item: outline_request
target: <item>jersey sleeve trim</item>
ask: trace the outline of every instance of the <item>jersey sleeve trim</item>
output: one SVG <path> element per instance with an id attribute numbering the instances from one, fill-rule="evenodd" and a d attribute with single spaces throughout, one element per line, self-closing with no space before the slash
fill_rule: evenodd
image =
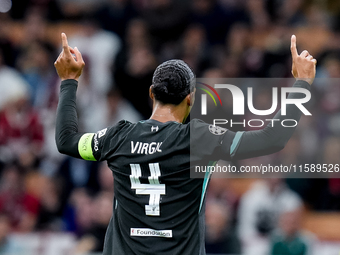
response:
<path id="1" fill-rule="evenodd" d="M 205 195 L 207 188 L 212 172 L 208 171 L 205 174 L 205 175 L 202 188 L 201 201 L 200 199 L 199 214 L 201 211 Z M 210 161 L 208 165 L 209 166 L 213 166 L 215 165 L 217 161 L 212 162 Z"/>
<path id="2" fill-rule="evenodd" d="M 242 136 L 244 132 L 242 131 L 243 132 L 238 132 L 236 133 L 232 143 L 230 147 L 230 155 L 233 156 L 236 151 L 236 149 L 238 146 L 240 142 Z"/>
<path id="3" fill-rule="evenodd" d="M 96 161 L 96 160 L 93 154 L 92 147 L 91 143 L 92 145 L 93 136 L 96 134 L 92 133 L 87 133 L 83 135 L 82 135 L 78 143 L 78 150 L 81 157 L 85 160 L 92 161 Z"/>

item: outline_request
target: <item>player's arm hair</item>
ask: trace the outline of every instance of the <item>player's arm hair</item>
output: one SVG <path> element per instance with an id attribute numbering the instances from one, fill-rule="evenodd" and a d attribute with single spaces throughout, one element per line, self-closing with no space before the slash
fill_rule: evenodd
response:
<path id="1" fill-rule="evenodd" d="M 232 143 L 230 153 L 232 159 L 243 159 L 266 155 L 274 153 L 282 150 L 295 131 L 296 127 L 283 127 L 280 122 L 285 119 L 291 119 L 297 122 L 299 121 L 302 114 L 299 108 L 292 104 L 288 104 L 287 107 L 285 116 L 282 115 L 280 109 L 273 119 L 277 119 L 280 121 L 275 121 L 273 126 L 270 122 L 264 129 L 261 130 L 241 132 L 236 133 Z M 305 81 L 299 80 L 295 82 L 293 87 L 304 88 L 310 90 L 310 85 Z M 289 93 L 288 98 L 293 99 L 303 98 L 303 93 Z"/>
<path id="2" fill-rule="evenodd" d="M 59 101 L 57 109 L 56 126 L 55 138 L 58 151 L 63 154 L 64 154 L 78 158 L 82 158 L 81 157 L 78 150 L 78 143 L 81 137 L 85 133 L 78 133 L 78 121 L 76 107 L 76 92 L 78 84 L 78 81 L 74 80 L 65 80 L 61 82 Z"/>

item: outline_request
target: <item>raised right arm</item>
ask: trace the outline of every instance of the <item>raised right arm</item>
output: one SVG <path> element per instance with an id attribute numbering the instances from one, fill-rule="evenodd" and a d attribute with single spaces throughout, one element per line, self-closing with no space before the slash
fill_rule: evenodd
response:
<path id="1" fill-rule="evenodd" d="M 287 107 L 287 115 L 283 116 L 280 111 L 275 115 L 274 119 L 278 119 L 280 121 L 270 122 L 264 129 L 260 130 L 243 132 L 237 132 L 234 137 L 230 146 L 230 155 L 232 159 L 242 159 L 266 155 L 277 152 L 285 147 L 286 144 L 292 135 L 296 127 L 285 127 L 280 124 L 283 119 L 292 119 L 298 122 L 302 113 L 295 105 L 288 104 Z M 303 88 L 309 90 L 312 83 L 315 77 L 316 64 L 316 60 L 305 50 L 299 55 L 296 48 L 296 38 L 294 34 L 291 39 L 292 69 L 292 74 L 297 80 L 293 87 Z M 290 93 L 288 98 L 293 99 L 301 98 L 301 93 Z"/>

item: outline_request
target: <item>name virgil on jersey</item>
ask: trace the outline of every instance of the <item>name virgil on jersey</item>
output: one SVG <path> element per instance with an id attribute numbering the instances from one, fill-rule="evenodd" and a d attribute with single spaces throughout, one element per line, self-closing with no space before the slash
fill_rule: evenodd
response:
<path id="1" fill-rule="evenodd" d="M 140 154 L 144 154 L 148 155 L 149 154 L 153 154 L 157 152 L 162 152 L 162 150 L 160 148 L 162 144 L 162 142 L 155 142 L 147 143 L 136 141 L 138 142 L 131 141 L 131 153 L 133 154 L 135 153 Z"/>

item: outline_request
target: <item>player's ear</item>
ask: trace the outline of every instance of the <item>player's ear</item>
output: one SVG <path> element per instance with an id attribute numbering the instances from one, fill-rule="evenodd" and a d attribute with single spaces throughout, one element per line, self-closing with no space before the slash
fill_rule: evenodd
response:
<path id="1" fill-rule="evenodd" d="M 196 88 L 194 88 L 194 90 L 189 93 L 191 94 L 188 94 L 186 98 L 187 102 L 187 105 L 192 106 L 193 106 L 195 99 L 195 94 Z"/>
<path id="2" fill-rule="evenodd" d="M 149 96 L 153 101 L 154 99 L 154 95 L 152 91 L 153 85 L 151 85 L 149 89 Z"/>

